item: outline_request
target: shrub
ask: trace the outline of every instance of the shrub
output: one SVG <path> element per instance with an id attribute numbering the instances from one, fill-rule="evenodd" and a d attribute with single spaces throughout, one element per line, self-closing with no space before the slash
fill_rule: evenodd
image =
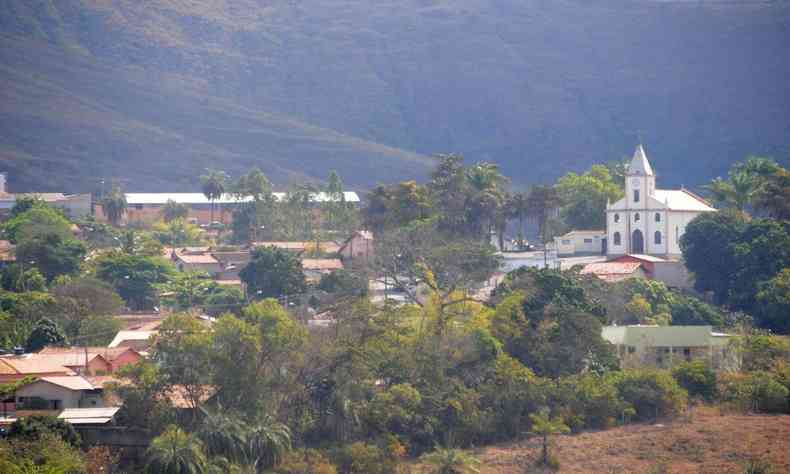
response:
<path id="1" fill-rule="evenodd" d="M 26 440 L 38 440 L 48 435 L 54 435 L 73 446 L 78 446 L 81 442 L 80 436 L 69 423 L 52 416 L 33 415 L 33 416 L 17 419 L 10 427 L 8 434 L 8 438 L 18 438 Z"/>
<path id="2" fill-rule="evenodd" d="M 661 370 L 630 370 L 612 374 L 613 382 L 621 399 L 626 403 L 632 406 L 637 420 L 649 420 L 664 416 L 673 416 L 679 414 L 685 406 L 687 401 L 687 392 L 681 388 L 669 372 Z"/>
<path id="3" fill-rule="evenodd" d="M 681 387 L 685 389 L 691 397 L 699 397 L 711 402 L 717 395 L 717 377 L 715 371 L 707 364 L 703 361 L 699 360 L 697 361 L 687 362 L 680 364 L 673 369 L 672 374 L 675 379 Z"/>
<path id="4" fill-rule="evenodd" d="M 282 462 L 274 471 L 277 474 L 337 474 L 336 468 L 323 453 L 315 449 L 302 449 L 292 451 L 286 455 Z"/>
<path id="5" fill-rule="evenodd" d="M 391 474 L 396 473 L 397 459 L 386 451 L 373 444 L 366 444 L 362 442 L 356 442 L 352 444 L 344 446 L 335 452 L 336 463 L 343 474 Z"/>
<path id="6" fill-rule="evenodd" d="M 733 404 L 738 408 L 744 411 L 749 411 L 771 413 L 785 413 L 788 408 L 788 389 L 767 372 L 756 372 L 749 374 L 730 374 L 723 376 L 719 387 L 722 401 Z"/>

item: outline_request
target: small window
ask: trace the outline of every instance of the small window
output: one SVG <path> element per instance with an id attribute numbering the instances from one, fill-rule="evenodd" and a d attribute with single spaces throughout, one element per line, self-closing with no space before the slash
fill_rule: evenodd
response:
<path id="1" fill-rule="evenodd" d="M 571 241 L 569 240 L 562 240 L 562 244 L 565 245 L 570 245 L 571 243 Z"/>
<path id="2" fill-rule="evenodd" d="M 613 219 L 615 223 L 618 223 L 620 219 L 619 214 L 617 213 L 615 213 Z"/>
<path id="3" fill-rule="evenodd" d="M 640 194 L 639 190 L 634 190 L 633 194 L 634 198 L 634 202 L 639 202 L 640 200 Z"/>
<path id="4" fill-rule="evenodd" d="M 683 350 L 683 354 L 686 361 L 690 361 L 691 359 L 691 349 L 689 348 L 684 348 Z"/>
<path id="5" fill-rule="evenodd" d="M 631 354 L 635 353 L 636 349 L 634 346 L 628 346 L 628 353 Z"/>
<path id="6" fill-rule="evenodd" d="M 634 222 L 636 222 L 640 221 L 640 214 L 638 213 L 637 212 L 634 216 Z"/>
<path id="7" fill-rule="evenodd" d="M 619 232 L 615 232 L 613 235 L 613 244 L 617 246 L 621 245 L 621 236 Z"/>
<path id="8" fill-rule="evenodd" d="M 659 213 L 655 213 L 655 222 L 661 222 L 661 214 Z"/>
<path id="9" fill-rule="evenodd" d="M 656 231 L 654 235 L 654 243 L 657 245 L 661 245 L 662 243 L 662 235 L 660 231 Z"/>
<path id="10" fill-rule="evenodd" d="M 584 241 L 584 243 L 590 244 L 594 242 L 593 241 L 592 239 L 585 238 Z"/>
<path id="11" fill-rule="evenodd" d="M 143 208 L 143 204 L 135 204 L 135 209 L 138 210 L 142 210 Z"/>

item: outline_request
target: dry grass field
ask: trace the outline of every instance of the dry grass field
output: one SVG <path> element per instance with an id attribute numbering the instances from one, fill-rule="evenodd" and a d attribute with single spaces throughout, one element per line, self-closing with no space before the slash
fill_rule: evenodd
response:
<path id="1" fill-rule="evenodd" d="M 554 454 L 560 459 L 560 473 L 740 473 L 749 459 L 760 459 L 770 463 L 774 474 L 790 472 L 790 416 L 747 415 L 723 414 L 712 408 L 697 409 L 691 421 L 679 420 L 674 422 L 654 425 L 634 425 L 603 431 L 555 437 Z M 489 447 L 478 450 L 474 453 L 481 462 L 480 470 L 482 474 L 512 474 L 538 471 L 527 469 L 539 455 L 539 449 L 532 440 Z"/>

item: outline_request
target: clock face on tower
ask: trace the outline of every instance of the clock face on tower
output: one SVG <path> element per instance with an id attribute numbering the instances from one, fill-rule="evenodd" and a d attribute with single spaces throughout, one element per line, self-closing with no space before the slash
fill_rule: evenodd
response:
<path id="1" fill-rule="evenodd" d="M 638 188 L 640 182 L 638 178 L 633 178 L 631 181 L 633 187 Z"/>

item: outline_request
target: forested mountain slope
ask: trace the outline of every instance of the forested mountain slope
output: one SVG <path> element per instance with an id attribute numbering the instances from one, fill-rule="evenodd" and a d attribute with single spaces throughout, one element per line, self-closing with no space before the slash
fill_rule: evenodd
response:
<path id="1" fill-rule="evenodd" d="M 335 168 L 354 187 L 424 175 L 431 165 L 428 154 L 457 151 L 471 160 L 496 161 L 519 184 L 551 179 L 569 170 L 581 171 L 592 163 L 617 159 L 631 152 L 640 132 L 663 183 L 695 185 L 724 172 L 730 164 L 750 153 L 767 154 L 786 164 L 790 155 L 790 60 L 790 6 L 787 2 L 519 0 L 2 0 L 0 11 L 0 166 L 16 189 L 94 189 L 102 177 L 123 177 L 128 190 L 193 189 L 205 167 L 223 168 L 234 175 L 256 164 L 277 183 L 324 177 Z"/>

